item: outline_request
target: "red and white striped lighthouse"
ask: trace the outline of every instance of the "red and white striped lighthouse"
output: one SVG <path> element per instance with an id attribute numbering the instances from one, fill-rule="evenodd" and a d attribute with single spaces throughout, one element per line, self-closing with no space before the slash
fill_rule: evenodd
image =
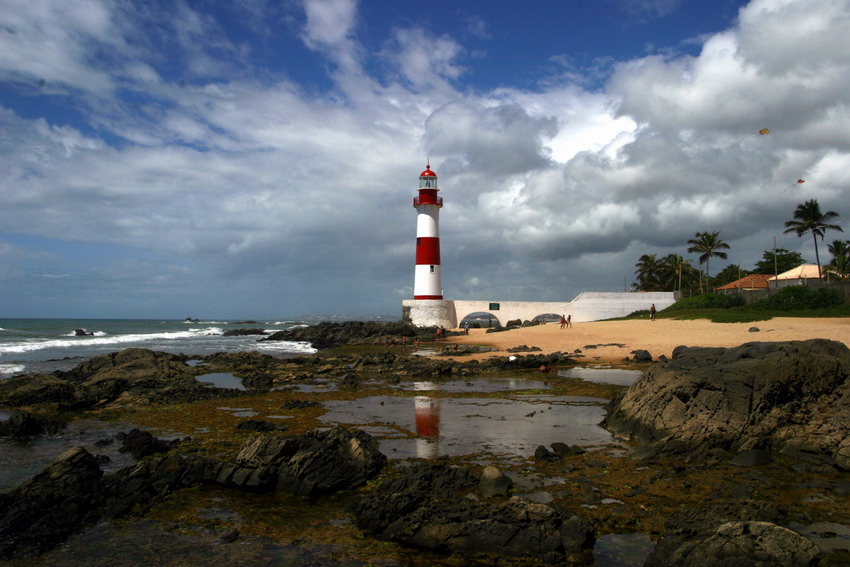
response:
<path id="1" fill-rule="evenodd" d="M 412 200 L 417 212 L 416 258 L 414 285 L 414 300 L 443 300 L 443 294 L 441 278 L 439 230 L 439 211 L 443 204 L 442 198 L 438 197 L 437 176 L 430 168 L 430 162 L 419 176 L 419 195 Z"/>

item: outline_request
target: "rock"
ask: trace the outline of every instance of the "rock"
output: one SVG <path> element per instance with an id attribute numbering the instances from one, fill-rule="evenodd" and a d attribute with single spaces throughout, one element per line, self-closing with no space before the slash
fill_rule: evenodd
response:
<path id="1" fill-rule="evenodd" d="M 702 553 L 689 557 L 690 552 L 708 539 L 716 535 L 717 528 L 731 522 L 757 522 L 781 525 L 789 521 L 788 511 L 782 507 L 771 503 L 737 499 L 727 502 L 682 509 L 673 513 L 665 523 L 665 531 L 659 539 L 653 552 L 647 557 L 644 567 L 669 567 L 687 565 L 698 566 L 698 562 L 687 562 L 700 558 L 705 562 L 701 565 L 717 565 L 714 561 L 706 559 Z M 769 563 L 756 563 L 744 561 L 740 563 L 724 563 L 724 565 L 773 565 Z"/>
<path id="2" fill-rule="evenodd" d="M 262 335 L 266 335 L 270 334 L 263 329 L 259 328 L 241 328 L 239 329 L 230 329 L 223 332 L 222 336 L 228 337 L 233 336 Z"/>
<path id="3" fill-rule="evenodd" d="M 643 455 L 679 455 L 687 460 L 706 457 L 712 449 L 721 448 L 735 453 L 757 448 L 773 452 L 799 450 L 822 455 L 841 455 L 840 445 L 850 434 L 850 350 L 842 343 L 821 339 L 805 341 L 750 343 L 733 348 L 677 348 L 672 361 L 651 368 L 622 396 L 611 401 L 604 426 L 613 432 L 643 443 L 638 452 Z"/>
<path id="4" fill-rule="evenodd" d="M 750 449 L 741 452 L 729 461 L 730 464 L 742 467 L 749 467 L 758 466 L 772 462 L 773 460 L 771 452 L 757 449 Z"/>
<path id="5" fill-rule="evenodd" d="M 227 532 L 220 536 L 218 540 L 218 544 L 226 544 L 231 543 L 235 541 L 239 538 L 240 534 L 239 530 L 234 529 Z"/>
<path id="6" fill-rule="evenodd" d="M 551 444 L 552 449 L 558 456 L 562 457 L 566 457 L 585 454 L 587 450 L 577 445 L 569 445 L 560 442 L 556 442 Z"/>
<path id="7" fill-rule="evenodd" d="M 248 420 L 238 423 L 235 429 L 259 432 L 285 431 L 289 428 L 283 424 L 276 424 L 261 420 Z"/>
<path id="8" fill-rule="evenodd" d="M 377 448 L 377 441 L 365 432 L 357 430 L 353 432 L 341 427 L 336 427 L 327 431 L 313 431 L 302 436 L 285 438 L 261 435 L 246 443 L 238 454 L 235 466 L 223 470 L 218 482 L 254 490 L 282 490 L 299 496 L 312 497 L 361 486 L 381 471 L 387 459 Z"/>
<path id="9" fill-rule="evenodd" d="M 61 431 L 66 427 L 65 423 L 48 419 L 44 417 L 25 412 L 14 414 L 5 421 L 0 422 L 0 437 L 12 437 L 16 438 L 43 435 L 53 435 Z"/>
<path id="10" fill-rule="evenodd" d="M 540 445 L 536 448 L 534 456 L 535 460 L 546 462 L 553 462 L 559 460 L 560 457 L 542 445 Z"/>
<path id="11" fill-rule="evenodd" d="M 137 429 L 133 429 L 122 438 L 122 447 L 118 450 L 121 452 L 128 452 L 137 459 L 158 453 L 166 452 L 179 443 L 178 440 L 168 442 L 157 438 L 148 432 Z"/>
<path id="12" fill-rule="evenodd" d="M 321 349 L 350 344 L 360 344 L 386 340 L 387 337 L 406 337 L 411 338 L 420 335 L 425 340 L 431 340 L 434 336 L 434 329 L 419 328 L 410 324 L 397 322 L 389 323 L 353 321 L 347 321 L 338 323 L 324 322 L 317 325 L 277 332 L 260 340 L 267 341 L 281 340 L 309 342 L 314 348 Z"/>
<path id="13" fill-rule="evenodd" d="M 748 329 L 748 331 L 752 333 L 759 332 L 760 332 L 760 329 L 757 327 L 753 326 Z"/>
<path id="14" fill-rule="evenodd" d="M 321 404 L 315 401 L 297 400 L 290 400 L 281 405 L 281 409 L 289 410 L 302 409 L 319 406 Z"/>
<path id="15" fill-rule="evenodd" d="M 652 362 L 652 355 L 648 351 L 640 349 L 633 351 L 633 361 L 643 363 L 648 362 Z"/>
<path id="16" fill-rule="evenodd" d="M 844 471 L 850 471 L 850 435 L 841 441 L 833 454 L 833 458 L 836 465 Z"/>
<path id="17" fill-rule="evenodd" d="M 408 468 L 400 478 L 390 480 L 381 485 L 375 493 L 360 498 L 350 509 L 355 515 L 358 526 L 379 536 L 406 546 L 473 556 L 478 555 L 523 558 L 531 558 L 551 564 L 563 564 L 568 554 L 591 548 L 594 540 L 593 528 L 588 521 L 568 512 L 563 512 L 544 504 L 535 503 L 515 497 L 496 503 L 481 502 L 463 498 L 461 492 L 475 485 L 475 475 L 465 468 L 454 468 L 439 464 L 419 463 Z"/>
<path id="18" fill-rule="evenodd" d="M 102 474 L 94 457 L 83 448 L 79 447 L 65 452 L 53 463 L 25 483 L 5 494 L 0 494 L 0 560 L 36 555 L 52 547 L 80 528 L 90 509 L 100 496 L 100 481 Z"/>
<path id="19" fill-rule="evenodd" d="M 508 494 L 513 486 L 513 481 L 494 466 L 486 466 L 482 471 L 478 491 L 480 495 L 484 497 L 501 496 Z"/>
<path id="20" fill-rule="evenodd" d="M 539 347 L 534 346 L 530 347 L 526 345 L 519 345 L 521 346 L 514 347 L 507 350 L 507 352 L 515 353 L 522 352 L 540 352 L 543 350 Z"/>
<path id="21" fill-rule="evenodd" d="M 702 567 L 706 565 L 730 565 L 776 567 L 796 567 L 812 565 L 821 551 L 814 542 L 794 531 L 769 522 L 747 521 L 736 521 L 722 524 L 706 537 L 693 541 L 689 541 L 673 551 L 668 557 L 651 563 L 647 560 L 646 567 Z"/>
<path id="22" fill-rule="evenodd" d="M 75 329 L 74 334 L 76 336 L 94 336 L 94 332 L 88 332 L 83 329 Z"/>

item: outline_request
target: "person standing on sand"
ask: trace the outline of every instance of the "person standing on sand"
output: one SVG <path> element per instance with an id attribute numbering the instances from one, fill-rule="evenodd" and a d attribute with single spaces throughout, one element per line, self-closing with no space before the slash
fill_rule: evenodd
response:
<path id="1" fill-rule="evenodd" d="M 564 315 L 562 315 L 560 321 L 560 329 L 564 329 L 566 325 L 567 321 Z"/>
<path id="2" fill-rule="evenodd" d="M 572 327 L 571 318 L 571 314 L 569 314 L 566 319 L 566 326 L 568 327 Z"/>
<path id="3" fill-rule="evenodd" d="M 650 320 L 655 322 L 656 318 L 656 314 L 657 312 L 654 303 L 652 303 L 649 311 L 650 313 Z"/>

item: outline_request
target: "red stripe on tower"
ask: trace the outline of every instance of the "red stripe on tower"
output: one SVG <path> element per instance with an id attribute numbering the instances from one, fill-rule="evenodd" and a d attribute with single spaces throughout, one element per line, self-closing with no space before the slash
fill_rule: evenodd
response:
<path id="1" fill-rule="evenodd" d="M 414 300 L 432 299 L 443 300 L 443 293 L 441 279 L 439 232 L 439 211 L 443 204 L 442 198 L 438 196 L 437 176 L 430 168 L 430 163 L 420 175 L 419 194 L 413 199 L 413 204 L 417 211 L 416 262 L 414 284 Z"/>

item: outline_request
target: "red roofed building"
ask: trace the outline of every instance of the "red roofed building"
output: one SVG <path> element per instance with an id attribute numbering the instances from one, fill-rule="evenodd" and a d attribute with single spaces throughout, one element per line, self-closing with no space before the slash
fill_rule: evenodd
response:
<path id="1" fill-rule="evenodd" d="M 716 292 L 725 294 L 734 293 L 741 291 L 750 291 L 762 289 L 768 289 L 769 283 L 773 276 L 765 274 L 752 274 L 730 283 L 714 288 Z"/>

